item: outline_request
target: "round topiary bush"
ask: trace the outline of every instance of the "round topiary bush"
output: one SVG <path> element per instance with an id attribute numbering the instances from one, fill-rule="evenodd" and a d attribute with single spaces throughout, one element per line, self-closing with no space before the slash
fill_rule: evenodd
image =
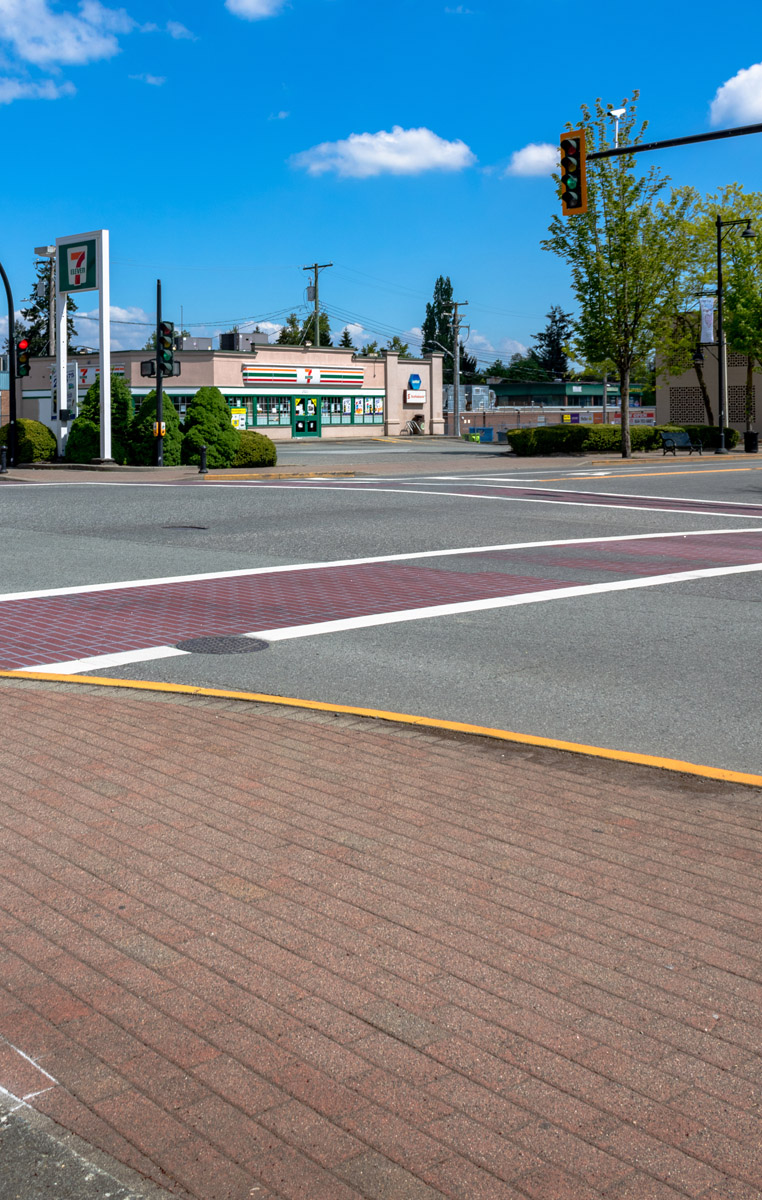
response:
<path id="1" fill-rule="evenodd" d="M 267 436 L 252 430 L 241 431 L 240 445 L 232 465 L 236 467 L 255 467 L 274 466 L 277 461 L 277 451 L 274 442 Z"/>
<path id="2" fill-rule="evenodd" d="M 152 430 L 157 417 L 156 391 L 154 389 L 145 397 L 133 420 L 130 430 L 129 460 L 132 465 L 156 466 L 157 448 L 157 440 Z M 162 412 L 166 430 L 163 448 L 163 459 L 165 467 L 179 465 L 181 461 L 181 449 L 183 437 L 180 426 L 179 416 L 172 400 L 165 395 L 163 399 Z"/>
<path id="3" fill-rule="evenodd" d="M 57 442 L 54 433 L 46 425 L 33 419 L 19 418 L 17 422 L 17 463 L 46 462 L 54 461 L 57 456 Z M 7 445 L 9 433 L 9 423 L 0 428 L 0 445 Z"/>
<path id="4" fill-rule="evenodd" d="M 100 456 L 100 426 L 86 417 L 81 416 L 76 418 L 72 425 L 65 446 L 64 455 L 65 461 L 79 463 L 89 463 Z"/>
<path id="5" fill-rule="evenodd" d="M 209 467 L 219 468 L 230 467 L 233 463 L 239 447 L 241 434 L 232 424 L 230 410 L 220 390 L 216 387 L 207 386 L 199 389 L 188 406 L 186 420 L 183 427 L 182 463 L 194 465 L 199 465 L 201 445 L 207 445 L 207 463 Z"/>

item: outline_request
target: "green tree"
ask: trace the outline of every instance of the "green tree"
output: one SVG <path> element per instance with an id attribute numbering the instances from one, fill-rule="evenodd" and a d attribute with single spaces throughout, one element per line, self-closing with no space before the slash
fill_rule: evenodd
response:
<path id="1" fill-rule="evenodd" d="M 320 347 L 329 347 L 332 345 L 329 319 L 326 313 L 321 311 L 319 315 Z M 302 344 L 309 342 L 316 346 L 315 329 L 315 317 L 313 312 L 307 318 L 303 324 L 302 329 Z"/>
<path id="2" fill-rule="evenodd" d="M 281 329 L 276 340 L 277 344 L 284 345 L 300 345 L 302 337 L 302 325 L 296 313 L 290 313 L 285 324 Z"/>
<path id="3" fill-rule="evenodd" d="M 351 335 L 347 326 L 345 327 L 339 342 L 339 347 L 342 348 L 355 350 Z"/>
<path id="4" fill-rule="evenodd" d="M 30 356 L 35 357 L 47 356 L 51 353 L 50 326 L 50 310 L 49 305 L 51 281 L 51 265 L 48 259 L 36 262 L 36 279 L 26 303 L 28 307 L 20 309 L 25 327 L 24 334 L 30 340 Z M 72 314 L 78 309 L 72 298 L 67 299 L 67 345 L 70 353 L 77 334 Z"/>
<path id="5" fill-rule="evenodd" d="M 183 429 L 182 462 L 198 466 L 202 444 L 207 446 L 207 462 L 210 467 L 228 467 L 232 465 L 240 445 L 240 432 L 232 425 L 230 410 L 219 388 L 206 386 L 199 389 L 189 405 Z"/>
<path id="6" fill-rule="evenodd" d="M 409 343 L 403 343 L 401 339 L 398 335 L 394 335 L 387 343 L 386 349 L 397 353 L 400 359 L 409 359 L 413 357 L 409 352 Z"/>
<path id="7" fill-rule="evenodd" d="M 544 330 L 534 335 L 534 357 L 545 370 L 552 379 L 566 379 L 569 369 L 566 347 L 573 330 L 573 322 L 572 315 L 563 311 L 560 306 L 551 306 L 547 316 L 547 324 Z"/>
<path id="8" fill-rule="evenodd" d="M 143 400 L 133 419 L 130 432 L 129 456 L 131 464 L 152 466 L 157 463 L 157 439 L 154 435 L 154 425 L 157 419 L 157 398 L 155 388 Z M 162 418 L 165 424 L 166 433 L 163 442 L 163 461 L 165 466 L 173 466 L 181 464 L 182 435 L 179 416 L 174 404 L 168 396 L 164 395 L 162 406 Z"/>
<path id="9" fill-rule="evenodd" d="M 469 355 L 462 341 L 460 344 L 460 369 L 461 381 L 465 383 L 473 383 L 477 375 L 477 360 L 475 356 Z"/>
<path id="10" fill-rule="evenodd" d="M 359 353 L 363 356 L 372 356 L 380 354 L 379 353 L 378 341 L 372 341 L 363 345 Z"/>
<path id="11" fill-rule="evenodd" d="M 524 354 L 517 352 L 511 356 L 510 363 L 502 372 L 504 379 L 511 382 L 549 382 L 551 378 L 547 371 L 540 363 L 531 349 Z"/>
<path id="12" fill-rule="evenodd" d="M 625 155 L 588 164 L 588 211 L 568 218 L 555 214 L 542 245 L 569 263 L 572 284 L 579 306 L 573 348 L 579 360 L 615 368 L 620 382 L 622 457 L 630 458 L 629 398 L 631 373 L 645 366 L 665 329 L 674 321 L 674 314 L 685 309 L 689 286 L 686 265 L 690 263 L 694 245 L 689 225 L 697 195 L 689 187 L 672 191 L 668 199 L 660 199 L 669 181 L 653 166 L 644 176 L 635 174 L 635 155 Z M 589 152 L 609 148 L 610 123 L 608 108 L 596 99 L 593 113 L 585 105 L 581 108 Z M 620 123 L 620 144 L 641 142 L 647 124 L 635 131 L 637 92 Z"/>
<path id="13" fill-rule="evenodd" d="M 485 378 L 500 377 L 507 377 L 507 373 L 509 369 L 498 356 L 490 365 L 488 365 L 483 373 Z"/>
<path id="14" fill-rule="evenodd" d="M 450 278 L 439 275 L 435 283 L 432 303 L 427 303 L 425 316 L 422 325 L 422 353 L 440 352 L 443 347 L 450 354 L 445 354 L 443 364 L 443 383 L 453 383 L 453 361 L 451 356 L 454 348 L 452 329 L 453 289 Z"/>
<path id="15" fill-rule="evenodd" d="M 76 461 L 87 461 L 100 455 L 100 376 L 98 375 L 88 390 L 79 408 L 79 415 L 73 423 L 67 440 L 66 457 Z M 122 377 L 111 374 L 111 396 L 112 456 L 117 463 L 124 464 L 129 461 L 130 431 L 133 415 L 133 404 L 131 391 Z M 97 445 L 93 453 L 88 453 L 92 445 L 92 428 L 97 431 Z M 88 455 L 83 458 L 72 458 L 75 453 Z"/>

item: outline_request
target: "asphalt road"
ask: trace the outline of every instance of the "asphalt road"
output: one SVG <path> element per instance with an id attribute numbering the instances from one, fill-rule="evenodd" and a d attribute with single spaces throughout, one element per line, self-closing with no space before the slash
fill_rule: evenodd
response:
<path id="1" fill-rule="evenodd" d="M 721 530 L 762 530 L 762 517 L 721 511 L 723 504 L 762 505 L 762 474 L 755 460 L 742 456 L 669 461 L 658 458 L 608 466 L 567 459 L 541 466 L 500 455 L 488 447 L 370 441 L 357 447 L 329 444 L 286 446 L 278 465 L 314 470 L 341 468 L 346 460 L 363 473 L 361 479 L 224 485 L 208 479 L 202 486 L 126 486 L 107 479 L 58 485 L 45 474 L 38 483 L 0 489 L 4 593 L 523 543 Z M 229 688 L 419 714 L 762 774 L 759 708 L 760 572 L 743 572 L 555 598 L 552 602 L 461 612 L 275 641 L 260 654 L 188 655 L 104 668 L 100 674 Z M 434 587 L 448 577 L 450 558 L 425 561 Z M 576 585 L 617 576 L 567 571 L 561 579 Z M 593 502 L 607 493 L 621 498 L 617 508 Z M 540 489 L 528 497 L 510 493 L 517 486 Z M 453 561 L 460 573 L 474 569 L 462 558 Z M 258 614 L 250 629 L 267 626 L 266 614 Z M 543 491 L 571 493 L 550 503 Z M 488 568 L 517 573 L 515 563 Z M 694 511 L 679 510 L 693 500 Z"/>

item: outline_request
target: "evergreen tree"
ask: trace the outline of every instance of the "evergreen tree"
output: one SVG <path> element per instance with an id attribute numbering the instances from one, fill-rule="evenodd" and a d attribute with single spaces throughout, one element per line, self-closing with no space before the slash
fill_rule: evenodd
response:
<path id="1" fill-rule="evenodd" d="M 454 350 L 451 320 L 453 305 L 453 288 L 449 277 L 444 277 L 440 275 L 435 284 L 432 302 L 427 304 L 425 317 L 422 326 L 422 353 L 441 352 L 443 346 L 449 353 L 445 355 L 443 363 L 443 383 L 453 383 L 453 361 L 451 355 Z"/>
<path id="2" fill-rule="evenodd" d="M 239 448 L 241 433 L 232 425 L 230 410 L 221 391 L 216 387 L 209 386 L 198 389 L 189 406 L 183 431 L 182 462 L 198 466 L 202 444 L 207 446 L 207 462 L 210 467 L 231 467 Z"/>
<path id="3" fill-rule="evenodd" d="M 79 414 L 72 425 L 67 442 L 66 457 L 74 461 L 87 461 L 98 456 L 100 451 L 100 376 L 98 375 L 88 390 L 79 410 Z M 123 377 L 112 374 L 111 385 L 112 458 L 123 466 L 128 461 L 133 408 L 132 394 Z M 93 442 L 92 429 L 97 431 L 97 445 L 94 452 L 90 453 Z M 75 457 L 75 449 L 77 454 L 82 453 L 86 457 Z M 74 437 L 71 450 L 68 445 Z"/>
<path id="4" fill-rule="evenodd" d="M 477 358 L 468 354 L 462 341 L 460 344 L 460 367 L 461 381 L 464 383 L 473 383 L 477 374 Z"/>
<path id="5" fill-rule="evenodd" d="M 49 326 L 50 311 L 49 304 L 51 280 L 51 267 L 48 259 L 36 263 L 37 276 L 30 295 L 27 300 L 28 307 L 21 310 L 26 328 L 23 333 L 30 341 L 30 357 L 49 356 L 51 343 Z M 72 351 L 73 341 L 77 336 L 72 314 L 77 310 L 77 306 L 69 296 L 67 300 L 67 339 L 68 352 Z"/>
<path id="6" fill-rule="evenodd" d="M 339 344 L 340 348 L 350 349 L 354 350 L 355 348 L 348 328 L 344 328 Z"/>
<path id="7" fill-rule="evenodd" d="M 534 356 L 552 379 L 565 379 L 568 374 L 568 357 L 565 351 L 565 346 L 572 334 L 574 326 L 572 315 L 563 311 L 560 306 L 552 306 L 547 314 L 548 324 L 544 330 L 534 335 L 535 349 Z"/>
<path id="8" fill-rule="evenodd" d="M 155 388 L 143 400 L 133 419 L 130 432 L 130 462 L 135 465 L 155 465 L 157 460 L 157 439 L 154 435 L 153 428 L 157 418 L 157 402 Z M 165 466 L 180 465 L 182 437 L 179 416 L 174 404 L 166 394 L 163 398 L 162 414 L 166 429 L 166 433 L 163 442 L 163 460 Z"/>
<path id="9" fill-rule="evenodd" d="M 402 342 L 399 336 L 395 335 L 388 341 L 386 349 L 397 353 L 400 359 L 410 359 L 412 356 L 409 352 L 409 344 Z"/>
<path id="10" fill-rule="evenodd" d="M 291 313 L 288 317 L 286 323 L 281 329 L 277 338 L 277 344 L 286 345 L 300 345 L 302 342 L 302 326 L 296 313 Z"/>
<path id="11" fill-rule="evenodd" d="M 319 320 L 320 342 L 320 347 L 328 347 L 332 346 L 329 319 L 326 313 L 320 311 Z M 314 335 L 315 327 L 315 320 L 314 313 L 311 313 L 302 326 L 302 345 L 310 341 L 314 346 L 316 343 L 316 339 Z"/>

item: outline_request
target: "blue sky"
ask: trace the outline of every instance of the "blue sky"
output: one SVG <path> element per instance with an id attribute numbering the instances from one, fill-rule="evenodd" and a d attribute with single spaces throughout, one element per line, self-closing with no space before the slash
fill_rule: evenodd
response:
<path id="1" fill-rule="evenodd" d="M 530 145 L 546 148 L 596 95 L 615 105 L 640 88 L 640 108 L 655 139 L 762 120 L 762 16 L 752 9 L 714 36 L 716 9 L 704 0 L 693 0 L 689 14 L 663 3 L 570 5 L 554 0 L 515 5 L 492 0 L 387 0 L 385 4 L 330 0 L 126 0 L 124 7 L 87 0 L 0 0 L 0 110 L 7 153 L 26 142 L 28 164 L 5 177 L 0 257 L 11 279 L 18 308 L 33 279 L 33 248 L 61 236 L 103 227 L 111 230 L 113 335 L 116 346 L 141 346 L 151 330 L 137 323 L 153 319 L 156 278 L 163 279 L 164 313 L 204 337 L 253 317 L 273 333 L 286 314 L 305 305 L 306 263 L 334 262 L 321 276 L 321 293 L 336 333 L 349 322 L 358 342 L 399 333 L 413 342 L 438 273 L 451 276 L 457 299 L 469 301 L 470 347 L 485 361 L 529 343 L 552 303 L 573 309 L 565 266 L 538 246 L 557 204 L 545 149 L 513 157 Z M 692 183 L 704 193 L 737 179 L 748 189 L 762 189 L 762 135 L 649 155 L 677 183 Z M 93 324 L 79 321 L 80 341 L 95 344 Z M 96 309 L 94 294 L 81 296 L 80 309 Z"/>

